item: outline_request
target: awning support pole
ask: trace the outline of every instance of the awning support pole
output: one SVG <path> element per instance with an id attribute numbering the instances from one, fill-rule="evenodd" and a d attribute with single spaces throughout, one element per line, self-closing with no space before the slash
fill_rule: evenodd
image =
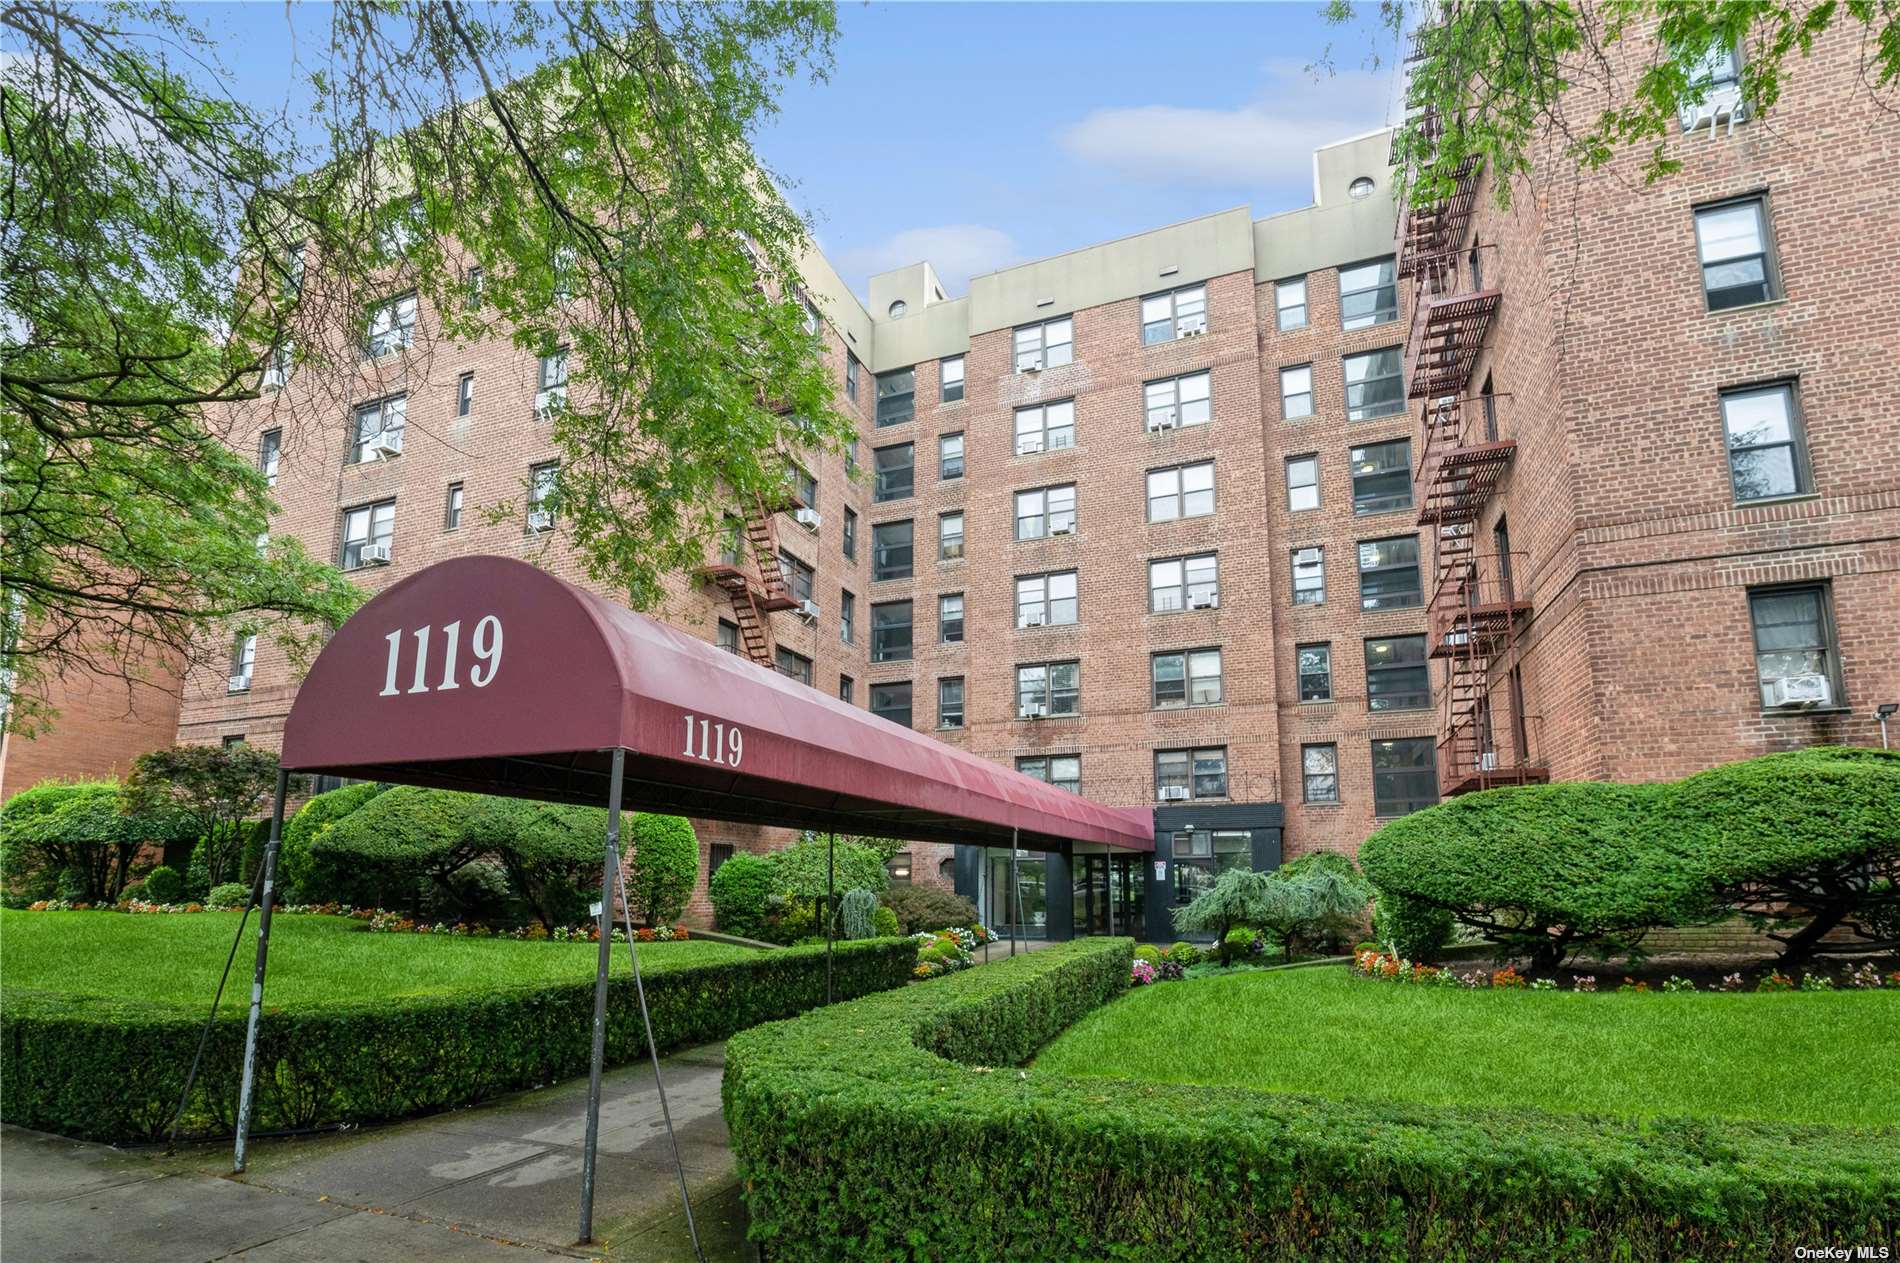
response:
<path id="1" fill-rule="evenodd" d="M 986 922 L 987 931 L 983 945 L 985 964 L 990 960 L 990 944 L 995 936 L 995 930 L 998 924 L 995 914 L 994 899 L 994 884 L 990 859 L 990 849 L 985 843 L 981 849 L 981 855 L 978 891 L 979 916 Z"/>
<path id="2" fill-rule="evenodd" d="M 619 860 L 618 845 L 624 772 L 625 751 L 617 747 L 612 753 L 601 897 L 597 917 L 598 947 L 582 1176 L 578 1244 L 591 1242 L 601 1087 L 606 1029 L 606 1009 L 613 923 L 611 905 L 617 885 Z"/>
<path id="3" fill-rule="evenodd" d="M 1105 892 L 1107 904 L 1107 916 L 1108 933 L 1111 938 L 1116 935 L 1115 910 L 1116 901 L 1115 878 L 1118 858 L 1111 849 L 1105 850 Z"/>
<path id="4" fill-rule="evenodd" d="M 289 772 L 280 766 L 277 777 L 270 830 L 264 856 L 258 939 L 235 1131 L 233 1170 L 239 1174 L 245 1170 L 248 1135 L 253 1103 L 258 1032 L 266 975 L 269 937 L 274 899 L 274 872 L 281 844 L 284 809 L 289 783 Z"/>
<path id="5" fill-rule="evenodd" d="M 1015 956 L 1021 910 L 1020 891 L 1017 864 L 1017 854 L 1019 847 L 1019 834 L 1017 826 L 1012 826 L 1012 845 L 1009 858 L 1009 870 L 1010 886 L 1009 899 L 1013 907 L 1013 914 L 1010 919 L 1010 956 Z"/>
<path id="6" fill-rule="evenodd" d="M 826 1005 L 833 1003 L 833 918 L 835 875 L 835 832 L 827 832 L 827 890 L 825 902 L 826 946 Z"/>

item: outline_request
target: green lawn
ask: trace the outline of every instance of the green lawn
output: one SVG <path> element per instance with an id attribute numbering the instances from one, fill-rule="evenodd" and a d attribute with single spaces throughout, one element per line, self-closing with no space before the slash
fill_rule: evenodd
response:
<path id="1" fill-rule="evenodd" d="M 1640 1117 L 1675 1115 L 1850 1125 L 1900 1125 L 1900 992 L 1640 994 L 1440 990 L 1355 979 L 1340 967 L 1246 974 L 1142 987 L 1085 1017 L 1042 1052 L 1035 1068 L 1066 1074 L 1242 1086 L 1331 1097 L 1510 1106 Z"/>
<path id="2" fill-rule="evenodd" d="M 288 1007 L 345 999 L 435 995 L 488 987 L 592 978 L 599 945 L 369 933 L 360 922 L 338 917 L 287 914 L 274 917 L 266 996 L 270 1005 Z M 208 1007 L 240 916 L 238 912 L 133 916 L 111 912 L 37 912 L 0 910 L 0 993 L 23 988 Z M 643 973 L 747 956 L 756 950 L 704 941 L 641 944 Z M 221 1008 L 240 1010 L 248 1005 L 258 920 L 252 915 Z M 626 945 L 615 944 L 613 972 L 630 974 Z"/>

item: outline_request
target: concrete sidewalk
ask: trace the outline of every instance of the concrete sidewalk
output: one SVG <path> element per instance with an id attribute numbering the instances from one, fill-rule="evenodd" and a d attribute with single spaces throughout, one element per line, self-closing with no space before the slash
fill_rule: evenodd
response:
<path id="1" fill-rule="evenodd" d="M 167 1159 L 157 1149 L 122 1151 L 11 1128 L 0 1129 L 0 1256 L 43 1263 L 243 1259 L 271 1263 L 471 1260 L 488 1263 L 555 1257 L 607 1258 L 635 1263 L 691 1263 L 692 1255 L 651 1067 L 645 1064 L 608 1072 L 603 1085 L 593 1249 L 575 1247 L 586 1096 L 585 1078 L 413 1122 L 333 1135 L 256 1142 L 247 1174 L 229 1176 L 229 1145 L 193 1147 Z M 696 1220 L 708 1260 L 733 1263 L 752 1258 L 719 1099 L 724 1049 L 712 1044 L 682 1052 L 662 1062 Z"/>

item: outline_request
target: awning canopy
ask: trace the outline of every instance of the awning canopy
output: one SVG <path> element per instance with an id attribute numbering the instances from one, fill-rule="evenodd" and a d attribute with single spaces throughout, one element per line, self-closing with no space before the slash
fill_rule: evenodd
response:
<path id="1" fill-rule="evenodd" d="M 283 766 L 294 771 L 595 805 L 606 803 L 611 750 L 626 750 L 625 799 L 629 808 L 721 820 L 938 842 L 1008 846 L 1048 850 L 1073 840 L 1152 851 L 1153 812 L 1099 804 L 899 726 L 511 559 L 481 556 L 446 561 L 415 574 L 373 598 L 342 626 L 313 664 L 285 724 Z"/>

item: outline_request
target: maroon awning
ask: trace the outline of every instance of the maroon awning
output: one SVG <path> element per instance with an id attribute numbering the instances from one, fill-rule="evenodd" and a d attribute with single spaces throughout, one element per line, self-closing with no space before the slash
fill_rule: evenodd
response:
<path id="1" fill-rule="evenodd" d="M 293 771 L 600 805 L 605 804 L 610 750 L 626 750 L 625 799 L 630 808 L 713 819 L 940 842 L 1008 846 L 1014 829 L 1022 847 L 1047 850 L 1075 840 L 1145 851 L 1154 848 L 1151 810 L 1107 807 L 888 722 L 513 559 L 479 556 L 446 561 L 413 575 L 375 597 L 345 623 L 315 661 L 286 721 L 281 757 Z"/>

